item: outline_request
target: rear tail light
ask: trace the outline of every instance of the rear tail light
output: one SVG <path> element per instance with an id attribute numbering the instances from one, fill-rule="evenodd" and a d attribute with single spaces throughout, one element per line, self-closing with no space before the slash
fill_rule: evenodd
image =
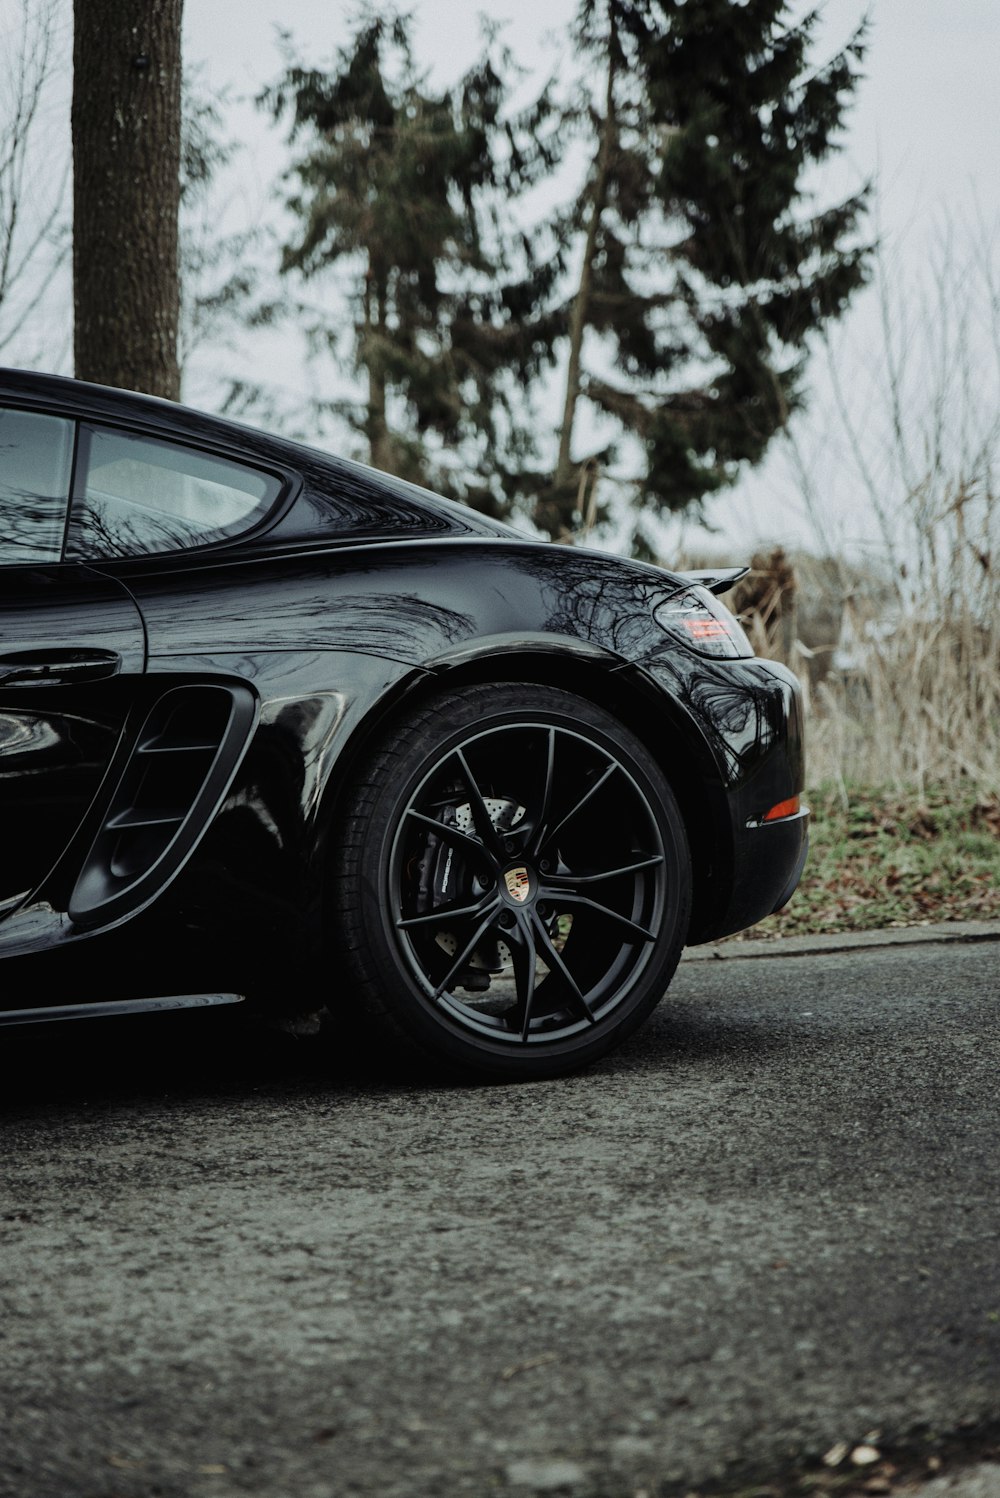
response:
<path id="1" fill-rule="evenodd" d="M 654 617 L 659 625 L 699 654 L 728 659 L 753 657 L 754 650 L 736 617 L 703 586 L 693 586 L 671 596 L 654 610 Z"/>

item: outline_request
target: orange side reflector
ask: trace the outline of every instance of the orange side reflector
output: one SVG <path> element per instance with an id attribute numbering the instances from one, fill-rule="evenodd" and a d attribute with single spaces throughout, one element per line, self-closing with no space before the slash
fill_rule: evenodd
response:
<path id="1" fill-rule="evenodd" d="M 794 815 L 800 811 L 800 797 L 797 795 L 778 803 L 767 812 L 762 820 L 766 823 Z"/>

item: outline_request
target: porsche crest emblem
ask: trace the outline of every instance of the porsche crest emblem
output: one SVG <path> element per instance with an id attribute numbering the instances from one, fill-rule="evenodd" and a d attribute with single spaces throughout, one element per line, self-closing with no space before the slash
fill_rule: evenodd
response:
<path id="1" fill-rule="evenodd" d="M 504 877 L 508 894 L 515 900 L 522 904 L 527 899 L 530 892 L 530 880 L 527 868 L 520 866 L 505 871 Z"/>

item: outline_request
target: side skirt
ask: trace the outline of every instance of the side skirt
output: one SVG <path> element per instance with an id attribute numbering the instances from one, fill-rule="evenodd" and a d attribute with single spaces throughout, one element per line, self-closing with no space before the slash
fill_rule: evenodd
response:
<path id="1" fill-rule="evenodd" d="M 122 1015 L 242 1003 L 245 996 L 235 993 L 209 993 L 205 994 L 173 995 L 150 998 L 119 1000 L 59 1005 L 11 1010 L 0 1012 L 0 1025 L 16 1025 L 87 1018 L 112 1017 Z"/>

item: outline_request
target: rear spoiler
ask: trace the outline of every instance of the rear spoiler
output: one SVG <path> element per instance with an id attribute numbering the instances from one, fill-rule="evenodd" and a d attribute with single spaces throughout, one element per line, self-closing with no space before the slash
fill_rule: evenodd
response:
<path id="1" fill-rule="evenodd" d="M 707 570 L 679 571 L 673 574 L 689 583 L 702 586 L 715 595 L 722 594 L 729 590 L 734 584 L 748 574 L 750 570 L 748 564 L 731 568 L 718 568 Z"/>

